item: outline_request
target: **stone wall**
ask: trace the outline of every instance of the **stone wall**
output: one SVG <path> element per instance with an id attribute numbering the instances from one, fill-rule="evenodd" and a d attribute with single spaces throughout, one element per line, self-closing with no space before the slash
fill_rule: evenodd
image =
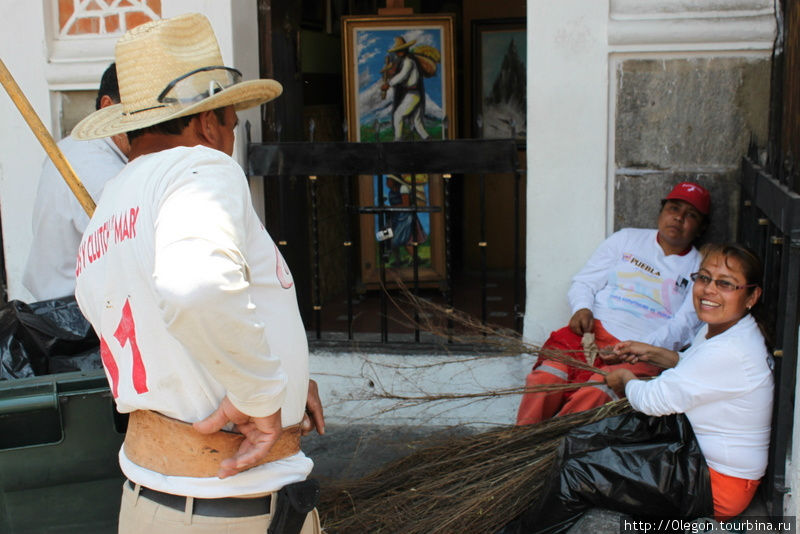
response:
<path id="1" fill-rule="evenodd" d="M 726 57 L 716 56 L 666 59 L 630 59 L 617 62 L 615 75 L 617 88 L 614 157 L 614 229 L 631 226 L 653 227 L 656 220 L 661 198 L 679 181 L 696 181 L 712 192 L 712 223 L 705 240 L 735 240 L 738 210 L 740 162 L 751 140 L 763 146 L 767 137 L 769 96 L 770 60 L 764 57 Z"/>

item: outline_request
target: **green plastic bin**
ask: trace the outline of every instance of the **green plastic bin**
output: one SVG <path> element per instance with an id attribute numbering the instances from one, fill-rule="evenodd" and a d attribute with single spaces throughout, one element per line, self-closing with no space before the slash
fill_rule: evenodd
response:
<path id="1" fill-rule="evenodd" d="M 43 376 L 0 382 L 0 534 L 79 533 L 116 533 L 123 476 L 118 466 L 118 452 L 122 443 L 127 419 L 116 412 L 104 373 L 100 370 Z"/>

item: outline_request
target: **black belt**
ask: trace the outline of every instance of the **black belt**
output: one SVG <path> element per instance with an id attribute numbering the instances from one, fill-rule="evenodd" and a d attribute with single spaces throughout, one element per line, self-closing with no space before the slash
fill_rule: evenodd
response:
<path id="1" fill-rule="evenodd" d="M 194 498 L 192 511 L 194 515 L 231 518 L 238 517 L 247 517 L 270 514 L 271 495 L 252 498 Z M 156 503 L 182 512 L 186 509 L 186 497 L 157 491 L 140 485 L 139 496 Z M 128 479 L 127 483 L 131 489 L 135 490 L 135 484 Z"/>

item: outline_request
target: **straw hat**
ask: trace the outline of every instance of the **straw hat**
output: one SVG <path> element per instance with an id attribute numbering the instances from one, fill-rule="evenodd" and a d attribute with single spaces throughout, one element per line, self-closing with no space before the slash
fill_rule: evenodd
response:
<path id="1" fill-rule="evenodd" d="M 263 79 L 240 81 L 241 74 L 235 70 L 224 66 L 218 44 L 209 20 L 203 14 L 185 14 L 177 17 L 146 23 L 130 30 L 117 41 L 115 52 L 121 103 L 103 108 L 86 117 L 72 130 L 72 136 L 78 139 L 97 139 L 150 126 L 176 118 L 231 105 L 238 111 L 268 102 L 281 94 L 282 86 L 274 80 Z"/>
<path id="2" fill-rule="evenodd" d="M 407 49 L 415 44 L 417 40 L 413 40 L 407 43 L 402 36 L 398 36 L 394 38 L 394 43 L 393 47 L 388 50 L 389 53 Z"/>

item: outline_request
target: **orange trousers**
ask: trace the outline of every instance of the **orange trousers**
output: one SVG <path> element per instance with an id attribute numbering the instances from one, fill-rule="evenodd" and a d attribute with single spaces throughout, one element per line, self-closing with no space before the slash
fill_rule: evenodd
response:
<path id="1" fill-rule="evenodd" d="M 719 521 L 727 521 L 743 512 L 749 505 L 761 481 L 744 479 L 722 474 L 709 467 L 715 519 Z"/>
<path id="2" fill-rule="evenodd" d="M 619 397 L 608 386 L 602 384 L 571 390 L 548 392 L 530 392 L 523 395 L 518 411 L 516 425 L 522 425 L 537 423 L 555 416 L 584 411 L 600 406 Z M 548 384 L 557 384 L 590 382 L 603 382 L 603 376 L 590 371 L 580 370 L 561 362 L 540 357 L 526 378 L 526 387 Z M 580 336 L 571 331 L 568 326 L 553 332 L 541 348 L 567 351 L 574 359 L 585 362 Z M 638 376 L 655 376 L 662 370 L 646 362 L 607 365 L 599 357 L 594 363 L 595 367 L 608 371 L 617 368 L 627 368 Z M 607 348 L 620 341 L 605 330 L 600 321 L 594 320 L 595 343 L 600 348 Z"/>

